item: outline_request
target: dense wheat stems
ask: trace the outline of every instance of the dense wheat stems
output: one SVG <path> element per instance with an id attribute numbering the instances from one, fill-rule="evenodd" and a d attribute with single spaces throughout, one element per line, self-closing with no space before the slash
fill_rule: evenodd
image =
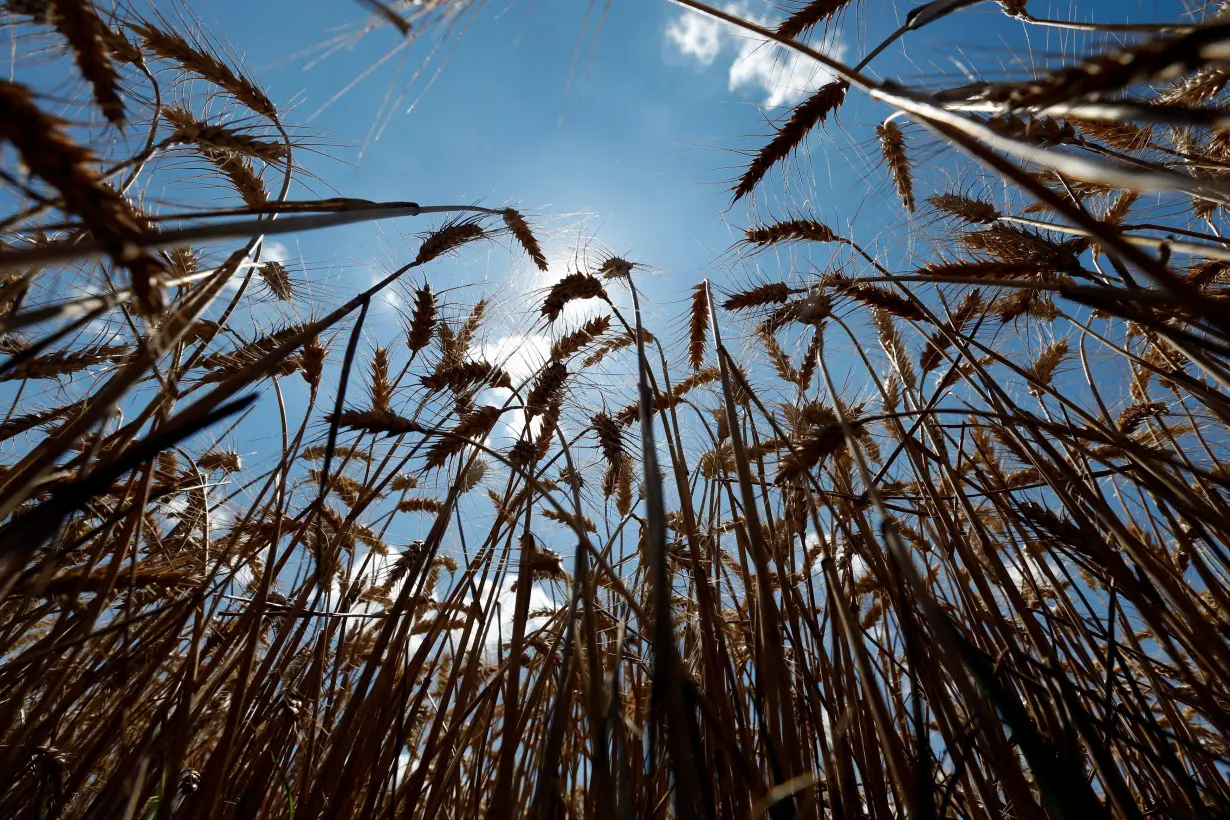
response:
<path id="1" fill-rule="evenodd" d="M 1024 4 L 792 2 L 767 23 L 740 19 L 758 10 L 680 2 L 827 71 L 742 162 L 726 252 L 697 263 L 707 280 L 591 250 L 599 240 L 544 233 L 518 209 L 314 197 L 308 133 L 203 29 L 98 1 L 0 3 L 15 33 L 0 133 L 0 353 L 0 815 L 7 817 L 654 817 L 1203 818 L 1229 815 L 1230 542 L 1230 326 L 1227 322 L 1225 23 L 1196 11 L 1173 20 L 1067 24 L 1088 51 L 1028 48 L 1057 23 Z M 356 4 L 357 34 L 453 35 L 483 4 Z M 1013 59 L 966 50 L 959 89 L 940 71 L 892 77 L 889 47 L 925 67 L 949 50 L 951 32 L 992 19 Z M 848 43 L 885 8 L 907 24 L 848 65 L 825 55 L 830 33 Z M 342 225 L 337 268 L 306 240 L 284 255 L 271 239 Z M 367 223 L 385 223 L 374 271 L 353 261 Z"/>

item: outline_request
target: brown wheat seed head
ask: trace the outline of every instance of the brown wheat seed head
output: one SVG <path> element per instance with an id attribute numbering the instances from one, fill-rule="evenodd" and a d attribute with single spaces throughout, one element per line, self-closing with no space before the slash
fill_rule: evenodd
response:
<path id="1" fill-rule="evenodd" d="M 587 321 L 579 328 L 559 338 L 553 343 L 549 357 L 554 360 L 565 360 L 576 354 L 610 330 L 611 316 L 601 316 Z"/>
<path id="2" fill-rule="evenodd" d="M 374 410 L 363 411 L 351 410 L 344 410 L 335 417 L 331 415 L 325 420 L 334 421 L 342 428 L 390 436 L 424 432 L 425 428 L 417 422 L 404 418 L 393 413 Z"/>
<path id="3" fill-rule="evenodd" d="M 665 300 L 691 314 L 650 357 L 652 425 L 626 430 L 640 416 L 637 338 L 618 299 L 553 336 L 549 358 L 502 408 L 484 405 L 496 373 L 478 340 L 497 323 L 546 334 L 537 303 L 473 300 L 453 305 L 421 281 L 409 285 L 401 340 L 299 287 L 274 303 L 279 266 L 245 270 L 265 288 L 216 298 L 202 319 L 190 305 L 214 283 L 222 241 L 158 254 L 177 279 L 196 274 L 159 318 L 132 323 L 123 310 L 36 321 L 73 277 L 92 290 L 111 275 L 109 260 L 0 273 L 0 350 L 8 355 L 0 496 L 15 512 L 0 521 L 0 772 L 0 817 L 251 816 L 522 816 L 562 809 L 571 815 L 754 815 L 775 783 L 795 783 L 769 810 L 805 816 L 935 814 L 983 820 L 1019 815 L 1230 817 L 1225 777 L 1230 611 L 1226 593 L 1224 332 L 1218 329 L 1230 279 L 1221 255 L 1227 210 L 1178 190 L 1136 191 L 1136 177 L 1223 183 L 1230 145 L 1221 59 L 1077 105 L 1091 114 L 1133 111 L 1134 123 L 1062 121 L 960 98 L 952 113 L 979 107 L 997 132 L 1116 168 L 1117 188 L 1023 167 L 1059 200 L 1039 209 L 1020 175 L 999 176 L 937 139 L 935 172 L 910 179 L 931 220 L 897 220 L 869 183 L 829 266 L 802 265 L 778 243 L 830 237 L 816 225 L 760 224 L 729 249 L 741 264 L 760 252 L 748 289 L 721 295 L 678 289 Z M 60 124 L 80 150 L 75 162 L 129 201 L 156 203 L 156 220 L 133 207 L 136 231 L 231 220 L 237 208 L 176 210 L 176 196 L 204 173 L 255 189 L 282 152 L 260 132 L 214 114 L 232 95 L 147 49 L 104 36 L 123 79 L 128 131 Z M 93 231 L 43 175 L 24 175 L 11 143 L 4 251 L 64 247 Z M 297 370 L 304 377 L 263 384 L 267 414 L 173 441 L 178 426 L 228 391 L 209 386 L 249 370 L 250 384 Z M 27 42 L 50 41 L 71 77 L 79 76 L 49 0 L 0 0 L 18 26 L 16 69 L 30 65 Z M 1215 23 L 1211 6 L 1161 32 L 1077 23 L 1089 43 L 1167 41 Z M 95 87 L 74 80 L 54 105 L 97 112 Z M 822 174 L 805 174 L 795 202 L 859 203 L 825 195 Z M 277 367 L 252 368 L 289 339 L 317 335 Z M 600 284 L 629 278 L 632 262 L 612 257 L 593 271 Z M 791 0 L 783 15 L 809 14 L 822 27 L 836 5 Z M 546 293 L 554 317 L 599 284 Z M 113 415 L 96 389 L 136 374 Z M 128 6 L 94 1 L 108 23 L 131 31 Z M 875 122 L 827 135 L 863 149 Z M 1012 30 L 1050 32 L 1071 22 L 1022 17 Z M 417 24 L 465 3 L 404 7 Z M 349 339 L 342 378 L 324 368 L 329 350 Z M 711 332 L 723 335 L 723 370 L 704 360 Z M 1002 66 L 971 53 L 968 71 L 998 78 Z M 143 69 L 175 100 L 158 114 Z M 276 329 L 271 316 L 344 316 Z M 1017 53 L 1022 71 L 1050 80 L 1027 47 Z M 922 190 L 937 174 L 972 187 Z M 898 540 L 918 574 L 899 577 Z M 495 210 L 516 248 L 518 220 Z M 516 436 L 493 436 L 505 412 Z M 684 703 L 656 697 L 683 684 Z"/>
<path id="4" fill-rule="evenodd" d="M 541 372 L 535 380 L 526 396 L 526 413 L 531 416 L 547 412 L 549 406 L 557 402 L 560 394 L 564 387 L 568 374 L 566 365 L 560 361 L 551 361 Z"/>
<path id="5" fill-rule="evenodd" d="M 55 0 L 53 17 L 56 28 L 69 44 L 81 74 L 92 87 L 95 101 L 107 120 L 114 125 L 122 125 L 125 117 L 124 106 L 119 90 L 119 78 L 111 61 L 108 29 L 89 0 Z"/>
<path id="6" fill-rule="evenodd" d="M 447 388 L 459 393 L 473 386 L 486 385 L 511 389 L 512 384 L 510 375 L 499 367 L 486 362 L 467 362 L 455 365 L 443 367 L 435 372 L 420 378 L 422 385 L 433 392 Z"/>
<path id="7" fill-rule="evenodd" d="M 693 288 L 689 327 L 689 363 L 694 371 L 699 371 L 703 366 L 709 321 L 709 291 L 707 283 L 701 283 Z"/>
<path id="8" fill-rule="evenodd" d="M 485 231 L 479 223 L 471 221 L 462 221 L 447 225 L 432 233 L 422 242 L 413 264 L 423 265 L 443 255 L 485 235 Z"/>
<path id="9" fill-rule="evenodd" d="M 429 345 L 435 334 L 437 314 L 437 307 L 434 295 L 429 284 L 425 284 L 415 291 L 414 300 L 414 306 L 407 333 L 407 346 L 413 357 Z"/>
<path id="10" fill-rule="evenodd" d="M 503 211 L 502 215 L 506 226 L 509 231 L 530 257 L 540 271 L 546 272 L 548 268 L 547 260 L 538 242 L 525 219 L 518 211 L 508 208 Z"/>
<path id="11" fill-rule="evenodd" d="M 783 282 L 764 284 L 750 290 L 733 294 L 726 299 L 722 306 L 725 310 L 734 311 L 749 309 L 771 304 L 780 304 L 786 302 L 798 290 Z"/>
<path id="12" fill-rule="evenodd" d="M 276 107 L 260 88 L 216 57 L 193 47 L 182 35 L 166 31 L 150 23 L 142 23 L 133 26 L 133 31 L 140 37 L 145 48 L 159 57 L 176 63 L 185 70 L 196 74 L 226 91 L 254 112 L 276 122 L 277 116 Z"/>
<path id="13" fill-rule="evenodd" d="M 883 157 L 889 169 L 899 195 L 906 210 L 911 212 L 915 210 L 915 201 L 909 163 L 905 152 L 904 135 L 894 120 L 888 120 L 877 127 L 877 136 L 880 142 Z"/>
<path id="14" fill-rule="evenodd" d="M 815 27 L 830 20 L 845 8 L 851 4 L 852 0 L 810 0 L 788 16 L 777 28 L 777 33 L 786 38 L 797 39 Z"/>
<path id="15" fill-rule="evenodd" d="M 937 210 L 944 213 L 975 224 L 989 224 L 998 220 L 1001 215 L 998 209 L 991 203 L 978 199 L 951 192 L 929 196 L 926 201 Z"/>
<path id="16" fill-rule="evenodd" d="M 213 125 L 200 121 L 190 112 L 180 106 L 165 106 L 161 114 L 176 129 L 168 139 L 173 143 L 186 143 L 196 145 L 207 157 L 210 151 L 233 153 L 271 163 L 280 163 L 287 157 L 286 143 L 267 141 L 221 125 Z"/>
<path id="17" fill-rule="evenodd" d="M 774 165 L 783 160 L 799 145 L 813 128 L 823 123 L 828 116 L 843 103 L 850 84 L 842 80 L 837 80 L 827 84 L 798 106 L 770 142 L 758 153 L 734 189 L 734 197 L 736 201 L 751 193 Z"/>
<path id="18" fill-rule="evenodd" d="M 763 246 L 792 241 L 836 242 L 841 240 L 829 227 L 817 221 L 808 219 L 801 219 L 775 223 L 767 225 L 750 227 L 746 231 L 746 241 L 754 245 Z"/>
<path id="19" fill-rule="evenodd" d="M 542 315 L 552 322 L 556 320 L 566 305 L 573 301 L 590 298 L 608 298 L 599 278 L 582 272 L 576 272 L 563 278 L 552 287 L 544 301 L 541 309 Z"/>
<path id="20" fill-rule="evenodd" d="M 54 188 L 63 199 L 65 209 L 78 217 L 116 263 L 130 270 L 133 288 L 143 312 L 151 316 L 163 311 L 163 297 L 157 282 L 166 267 L 155 256 L 135 248 L 131 242 L 144 231 L 144 221 L 127 200 L 102 181 L 91 165 L 93 157 L 89 150 L 77 145 L 66 132 L 63 121 L 45 113 L 35 105 L 29 88 L 7 81 L 0 81 L 0 138 L 14 145 L 32 174 L 41 178 Z"/>

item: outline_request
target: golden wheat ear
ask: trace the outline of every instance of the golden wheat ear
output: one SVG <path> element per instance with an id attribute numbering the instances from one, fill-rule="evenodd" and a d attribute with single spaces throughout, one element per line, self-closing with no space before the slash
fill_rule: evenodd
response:
<path id="1" fill-rule="evenodd" d="M 797 39 L 815 27 L 831 20 L 841 11 L 852 4 L 853 0 L 810 0 L 787 17 L 777 28 L 777 33 L 783 37 L 790 39 Z"/>
<path id="2" fill-rule="evenodd" d="M 509 208 L 503 211 L 503 217 L 506 227 L 531 259 L 539 270 L 544 272 L 548 270 L 547 260 L 537 240 L 523 216 L 516 210 Z"/>
<path id="3" fill-rule="evenodd" d="M 551 288 L 541 307 L 542 315 L 551 322 L 555 321 L 569 302 L 591 298 L 608 298 L 600 280 L 595 276 L 581 272 L 577 272 L 564 277 Z"/>
<path id="4" fill-rule="evenodd" d="M 709 305 L 708 288 L 704 282 L 694 287 L 690 315 L 689 350 L 689 363 L 694 371 L 699 371 L 703 366 L 707 336 Z"/>
<path id="5" fill-rule="evenodd" d="M 53 17 L 56 28 L 72 49 L 76 63 L 83 77 L 92 87 L 95 102 L 107 120 L 114 125 L 122 126 L 125 119 L 124 105 L 119 92 L 119 78 L 111 61 L 111 34 L 89 0 L 55 0 Z"/>
<path id="6" fill-rule="evenodd" d="M 909 163 L 905 151 L 904 136 L 899 126 L 891 119 L 877 127 L 877 136 L 881 144 L 882 154 L 906 210 L 911 212 L 916 209 Z"/>
<path id="7" fill-rule="evenodd" d="M 752 192 L 773 166 L 785 159 L 804 139 L 811 130 L 824 122 L 831 113 L 841 106 L 845 99 L 850 84 L 842 79 L 827 84 L 798 106 L 770 142 L 758 153 L 736 185 L 733 199 L 737 201 Z"/>

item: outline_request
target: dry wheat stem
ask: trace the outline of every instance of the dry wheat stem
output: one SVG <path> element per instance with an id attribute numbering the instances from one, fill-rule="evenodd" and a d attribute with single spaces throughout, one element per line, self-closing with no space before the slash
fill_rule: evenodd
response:
<path id="1" fill-rule="evenodd" d="M 393 202 L 389 203 L 373 203 L 371 207 L 350 208 L 317 215 L 292 216 L 276 221 L 254 220 L 178 229 L 133 237 L 132 246 L 145 250 L 184 247 L 206 241 L 256 238 L 396 218 L 409 217 L 435 213 L 470 213 L 497 214 L 501 212 L 477 206 L 463 205 L 420 206 L 416 203 Z M 58 264 L 99 258 L 104 251 L 92 239 L 74 243 L 56 243 L 46 247 L 0 253 L 0 270 L 25 267 L 35 265 Z"/>

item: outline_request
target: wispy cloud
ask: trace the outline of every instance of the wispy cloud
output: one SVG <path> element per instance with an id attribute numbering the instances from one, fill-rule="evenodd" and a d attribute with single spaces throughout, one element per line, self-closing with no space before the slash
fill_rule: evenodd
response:
<path id="1" fill-rule="evenodd" d="M 729 57 L 728 88 L 732 91 L 761 94 L 765 106 L 772 107 L 796 104 L 820 86 L 833 79 L 833 74 L 810 59 L 759 36 L 686 9 L 668 23 L 665 34 L 668 43 L 682 55 L 705 67 L 711 66 L 720 57 Z M 747 3 L 732 3 L 725 6 L 726 11 L 762 25 L 770 25 L 768 18 L 750 11 Z M 813 47 L 838 59 L 843 59 L 845 46 L 833 36 Z"/>

